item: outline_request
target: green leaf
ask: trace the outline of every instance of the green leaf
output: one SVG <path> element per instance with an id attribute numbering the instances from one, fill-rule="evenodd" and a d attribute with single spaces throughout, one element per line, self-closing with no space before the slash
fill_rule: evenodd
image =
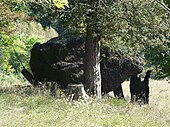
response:
<path id="1" fill-rule="evenodd" d="M 56 6 L 58 8 L 64 9 L 66 7 L 64 6 L 69 7 L 68 2 L 67 0 L 53 0 L 54 6 Z"/>

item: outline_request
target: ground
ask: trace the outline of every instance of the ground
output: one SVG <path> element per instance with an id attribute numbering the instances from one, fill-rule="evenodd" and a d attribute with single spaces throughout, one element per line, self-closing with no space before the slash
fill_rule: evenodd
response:
<path id="1" fill-rule="evenodd" d="M 170 127 L 170 84 L 166 81 L 156 81 L 152 80 L 150 83 L 150 104 L 142 106 L 137 105 L 133 105 L 129 103 L 130 95 L 129 86 L 129 82 L 123 83 L 124 94 L 126 99 L 126 102 L 109 97 L 104 97 L 100 102 L 92 98 L 87 101 L 82 100 L 73 102 L 68 101 L 62 97 L 57 99 L 57 98 L 50 97 L 48 91 L 41 91 L 40 93 L 38 89 L 28 88 L 22 88 L 18 86 L 23 85 L 27 85 L 27 83 L 22 83 L 19 81 L 15 81 L 8 81 L 0 82 L 0 126 L 3 127 L 40 127 L 115 127 L 164 127 Z"/>

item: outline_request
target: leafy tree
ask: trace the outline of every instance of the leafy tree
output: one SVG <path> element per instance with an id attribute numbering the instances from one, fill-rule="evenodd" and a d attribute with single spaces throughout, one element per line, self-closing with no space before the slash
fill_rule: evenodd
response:
<path id="1" fill-rule="evenodd" d="M 15 7 L 18 7 L 16 8 L 13 8 L 14 4 L 13 6 L 14 2 L 12 3 L 11 4 L 9 0 L 5 1 L 7 0 L 0 0 L 0 32 L 3 33 L 1 32 L 8 34 L 10 34 L 15 31 L 15 23 L 19 21 L 20 20 L 27 20 L 28 18 L 28 16 L 20 10 L 23 10 L 21 9 L 17 9 L 19 7 L 17 6 L 15 4 Z M 14 13 L 14 9 L 16 10 Z M 14 3 L 16 4 L 16 2 Z"/>
<path id="2" fill-rule="evenodd" d="M 114 0 L 68 0 L 61 8 L 55 4 L 60 3 L 61 0 L 56 1 L 52 0 L 50 1 L 46 0 L 40 1 L 28 0 L 30 1 L 24 1 L 24 6 L 25 4 L 27 9 L 28 7 L 29 15 L 33 17 L 36 21 L 41 23 L 43 27 L 51 26 L 57 30 L 60 34 L 67 32 L 78 33 L 86 38 L 86 43 L 85 47 L 86 53 L 85 61 L 86 65 L 85 72 L 85 86 L 87 90 L 88 88 L 90 93 L 94 89 L 100 93 L 100 61 L 99 63 L 100 55 L 100 46 L 105 47 L 109 50 L 120 49 L 123 53 L 130 54 L 142 55 L 141 51 L 147 47 L 157 46 L 160 45 L 164 45 L 167 40 L 167 36 L 170 32 L 168 26 L 168 13 L 158 2 L 150 0 L 120 0 L 122 1 Z M 98 94 L 99 99 L 101 94 Z"/>
<path id="3" fill-rule="evenodd" d="M 1 61 L 0 65 L 0 70 L 5 74 L 16 73 L 21 72 L 21 69 L 23 69 L 19 60 L 21 60 L 23 64 L 27 67 L 28 67 L 27 63 L 29 62 L 29 58 L 30 54 L 29 52 L 31 48 L 34 43 L 40 40 L 39 38 L 26 36 L 24 35 L 10 35 L 10 36 L 6 34 L 0 34 L 0 61 Z M 17 57 L 18 55 L 18 59 Z"/>
<path id="4" fill-rule="evenodd" d="M 155 69 L 157 76 L 156 74 L 156 78 L 162 78 L 169 77 L 170 79 L 170 65 L 169 67 L 170 63 L 170 40 L 169 42 L 165 42 L 165 44 L 164 45 L 160 45 L 149 47 L 146 49 L 145 53 L 145 57 L 147 61 L 147 65 L 152 65 Z"/>
<path id="5" fill-rule="evenodd" d="M 29 17 L 24 13 L 20 7 L 20 3 L 16 2 L 18 1 L 6 0 L 1 0 L 0 3 L 0 62 L 0 72 L 4 74 L 9 74 L 14 72 L 16 73 L 22 70 L 21 69 L 20 63 L 21 64 L 18 60 L 14 51 L 14 48 L 21 61 L 25 62 L 24 63 L 24 65 L 26 65 L 25 63 L 28 63 L 29 52 L 28 52 L 34 43 L 40 39 L 32 37 L 31 37 L 23 35 L 15 35 L 16 31 L 17 25 L 20 21 L 28 21 Z"/>

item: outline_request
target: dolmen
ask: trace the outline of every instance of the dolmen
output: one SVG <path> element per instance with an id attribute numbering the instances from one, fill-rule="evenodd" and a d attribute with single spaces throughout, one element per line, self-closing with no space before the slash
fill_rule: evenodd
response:
<path id="1" fill-rule="evenodd" d="M 34 44 L 31 50 L 30 67 L 32 72 L 32 76 L 29 72 L 23 75 L 35 86 L 40 85 L 42 83 L 47 81 L 50 82 L 56 82 L 62 89 L 66 90 L 68 84 L 84 84 L 84 60 L 85 52 L 84 48 L 85 42 L 83 37 L 75 35 L 64 35 L 66 36 L 61 36 L 53 38 L 42 44 L 38 43 Z M 118 51 L 111 51 L 105 48 L 101 48 L 101 69 L 102 83 L 101 90 L 103 95 L 109 93 L 107 92 L 113 91 L 115 96 L 118 98 L 124 98 L 123 92 L 121 84 L 130 77 L 137 75 L 142 72 L 143 68 L 143 63 L 139 58 L 135 57 L 128 57 L 124 56 L 122 52 Z"/>

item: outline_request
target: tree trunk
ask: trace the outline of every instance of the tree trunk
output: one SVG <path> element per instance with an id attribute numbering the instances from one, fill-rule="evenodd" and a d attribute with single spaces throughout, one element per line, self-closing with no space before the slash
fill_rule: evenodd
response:
<path id="1" fill-rule="evenodd" d="M 85 55 L 86 53 L 85 60 L 85 89 L 89 95 L 90 94 L 92 93 L 96 94 L 98 99 L 102 98 L 101 97 L 101 80 L 100 63 L 100 53 L 99 38 L 98 36 L 94 37 L 93 38 L 93 33 L 91 28 L 89 27 L 91 26 L 87 26 L 87 34 L 85 48 Z"/>
<path id="2" fill-rule="evenodd" d="M 88 0 L 88 4 L 91 5 L 92 9 L 92 11 L 89 11 L 89 13 L 87 17 L 87 31 L 85 47 L 85 67 L 84 74 L 85 72 L 85 81 L 84 83 L 86 92 L 89 94 L 94 93 L 92 94 L 96 94 L 98 99 L 101 99 L 101 80 L 100 63 L 100 47 L 99 43 L 100 39 L 99 35 L 97 21 L 98 23 L 98 18 L 97 16 L 99 4 L 99 0 Z"/>

